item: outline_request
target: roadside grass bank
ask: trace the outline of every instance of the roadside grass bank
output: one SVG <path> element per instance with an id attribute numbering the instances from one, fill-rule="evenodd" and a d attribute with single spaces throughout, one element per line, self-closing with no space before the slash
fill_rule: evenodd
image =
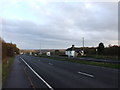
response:
<path id="1" fill-rule="evenodd" d="M 42 56 L 38 56 L 40 57 L 47 58 L 55 60 L 66 61 L 76 63 L 83 64 L 92 65 L 104 67 L 112 68 L 116 69 L 120 69 L 120 64 L 114 64 L 110 63 L 100 62 L 89 61 L 79 60 L 75 60 L 67 58 L 62 58 L 54 57 Z"/>
<path id="2" fill-rule="evenodd" d="M 7 60 L 2 60 L 7 62 L 3 62 L 2 65 L 2 80 L 3 82 L 6 78 L 8 74 L 9 70 L 10 67 L 14 60 L 14 57 L 9 57 L 7 58 L 5 59 Z"/>
<path id="3" fill-rule="evenodd" d="M 119 56 L 111 56 L 99 55 L 87 55 L 85 56 L 77 56 L 80 57 L 93 58 L 98 59 L 111 60 L 119 60 L 118 57 Z"/>

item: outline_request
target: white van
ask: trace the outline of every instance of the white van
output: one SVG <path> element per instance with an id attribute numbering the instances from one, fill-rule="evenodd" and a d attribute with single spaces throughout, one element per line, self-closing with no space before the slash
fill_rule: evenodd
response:
<path id="1" fill-rule="evenodd" d="M 51 56 L 50 52 L 47 52 L 46 54 L 47 56 Z"/>

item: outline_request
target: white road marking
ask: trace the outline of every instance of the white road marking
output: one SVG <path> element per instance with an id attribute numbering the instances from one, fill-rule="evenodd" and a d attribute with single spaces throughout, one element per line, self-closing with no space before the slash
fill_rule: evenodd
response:
<path id="1" fill-rule="evenodd" d="M 50 65 L 54 65 L 52 63 L 48 63 Z"/>
<path id="2" fill-rule="evenodd" d="M 40 79 L 47 85 L 49 89 L 54 90 L 45 80 L 32 69 L 30 65 L 27 64 L 27 63 L 24 59 L 20 57 L 22 61 L 26 64 L 35 75 Z"/>
<path id="3" fill-rule="evenodd" d="M 80 72 L 77 73 L 85 75 L 87 76 L 94 77 L 94 76 L 86 73 Z"/>
<path id="4" fill-rule="evenodd" d="M 38 61 L 40 61 L 39 59 Z"/>

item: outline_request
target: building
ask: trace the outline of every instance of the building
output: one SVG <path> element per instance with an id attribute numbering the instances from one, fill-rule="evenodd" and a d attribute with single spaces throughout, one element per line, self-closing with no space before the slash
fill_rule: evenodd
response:
<path id="1" fill-rule="evenodd" d="M 29 52 L 29 55 L 32 55 L 32 52 Z"/>
<path id="2" fill-rule="evenodd" d="M 66 49 L 65 54 L 66 55 L 69 57 L 75 57 L 79 54 L 81 54 L 82 50 L 80 48 L 76 47 L 73 45 L 71 46 L 73 47 Z"/>

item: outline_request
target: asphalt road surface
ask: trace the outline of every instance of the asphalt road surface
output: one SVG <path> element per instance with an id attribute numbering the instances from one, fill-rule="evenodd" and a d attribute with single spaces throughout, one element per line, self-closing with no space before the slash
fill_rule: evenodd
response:
<path id="1" fill-rule="evenodd" d="M 25 64 L 27 68 L 26 67 L 27 72 L 35 86 L 35 87 L 40 88 L 47 88 L 51 89 L 58 88 L 118 88 L 118 70 L 116 69 L 107 68 L 103 67 L 94 66 L 81 64 L 69 62 L 64 61 L 60 61 L 44 58 L 29 56 L 24 55 L 20 55 L 20 60 Z"/>
<path id="2" fill-rule="evenodd" d="M 75 63 L 63 61 L 60 61 L 46 58 L 38 57 L 23 55 L 19 55 L 17 59 L 21 62 L 22 62 L 23 67 L 24 66 L 28 76 L 29 76 L 30 80 L 32 83 L 34 87 L 39 88 L 47 88 L 53 90 L 57 88 L 118 88 L 118 70 L 116 69 L 107 68 L 103 67 L 95 66 L 88 65 Z"/>

